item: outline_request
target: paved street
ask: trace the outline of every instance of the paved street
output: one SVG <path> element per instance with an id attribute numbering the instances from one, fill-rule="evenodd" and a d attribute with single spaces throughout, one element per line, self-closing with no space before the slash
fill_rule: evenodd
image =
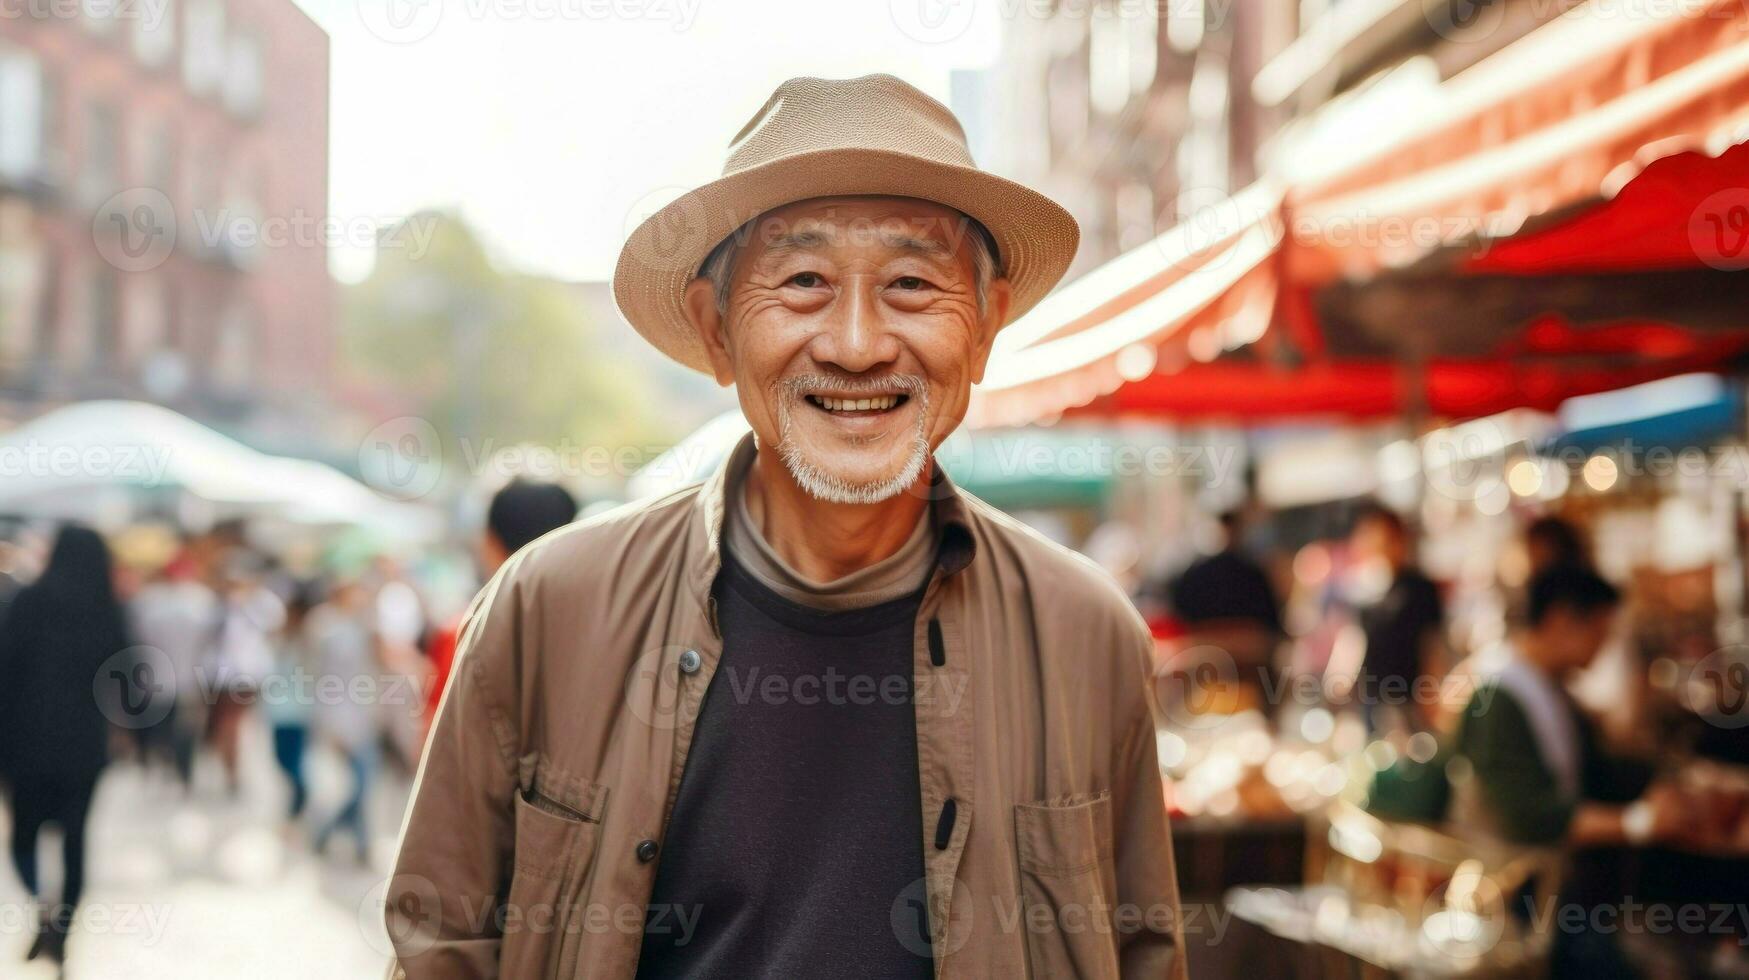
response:
<path id="1" fill-rule="evenodd" d="M 327 858 L 312 856 L 301 832 L 286 832 L 276 818 L 285 790 L 267 752 L 264 732 L 250 729 L 246 746 L 250 762 L 240 800 L 227 800 L 217 790 L 219 772 L 205 759 L 192 797 L 185 801 L 162 774 L 147 774 L 131 764 L 111 766 L 99 788 L 92 819 L 87 892 L 71 941 L 65 976 L 71 980 L 208 980 L 381 977 L 387 945 L 379 925 L 380 884 L 387 873 L 407 787 L 403 776 L 381 777 L 371 808 L 373 835 L 371 867 L 357 866 L 348 839 L 338 835 Z M 0 977 L 45 980 L 55 975 L 49 967 L 22 961 L 30 939 L 23 889 L 9 861 L 0 873 Z M 333 811 L 345 792 L 347 776 L 338 759 L 318 750 L 309 757 L 313 809 L 318 819 Z M 40 844 L 46 878 L 58 889 L 58 838 L 46 838 Z"/>

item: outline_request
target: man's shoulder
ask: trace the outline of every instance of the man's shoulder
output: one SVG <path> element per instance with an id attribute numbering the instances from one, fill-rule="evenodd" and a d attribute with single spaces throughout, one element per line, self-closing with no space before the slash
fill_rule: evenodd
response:
<path id="1" fill-rule="evenodd" d="M 1528 714 L 1519 694 L 1514 692 L 1511 684 L 1507 683 L 1500 672 L 1492 672 L 1477 678 L 1462 714 L 1464 739 L 1472 744 L 1480 740 L 1497 741 L 1504 740 L 1510 744 L 1525 745 L 1530 729 Z"/>
<path id="2" fill-rule="evenodd" d="M 1030 591 L 1029 599 L 1037 606 L 1050 610 L 1051 619 L 1066 619 L 1078 625 L 1103 625 L 1145 633 L 1147 628 L 1131 601 L 1110 574 L 1086 556 L 1052 540 L 1017 519 L 962 491 L 980 553 L 989 555 L 990 570 L 1006 587 Z"/>

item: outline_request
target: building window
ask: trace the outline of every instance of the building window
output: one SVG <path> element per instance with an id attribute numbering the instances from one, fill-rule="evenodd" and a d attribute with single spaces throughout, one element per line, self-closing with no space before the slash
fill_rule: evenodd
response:
<path id="1" fill-rule="evenodd" d="M 32 209 L 26 201 L 0 198 L 0 370 L 11 373 L 26 366 L 36 351 L 38 324 L 46 298 L 48 256 L 44 240 L 35 230 Z"/>
<path id="2" fill-rule="evenodd" d="M 248 33 L 240 33 L 230 38 L 226 67 L 224 89 L 226 106 L 235 114 L 242 117 L 253 117 L 261 108 L 263 89 L 262 45 L 257 37 Z"/>
<path id="3" fill-rule="evenodd" d="M 212 379 L 216 387 L 231 391 L 241 391 L 253 384 L 254 336 L 254 319 L 248 307 L 239 302 L 229 307 L 221 319 L 214 347 L 212 370 Z"/>
<path id="4" fill-rule="evenodd" d="M 35 325 L 37 342 L 33 345 L 36 362 L 41 363 L 51 363 L 54 359 L 56 336 L 64 301 L 61 293 L 63 266 L 54 253 L 50 252 L 44 256 L 40 297 Z"/>
<path id="5" fill-rule="evenodd" d="M 1227 62 L 1205 50 L 1197 57 L 1188 93 L 1190 125 L 1180 139 L 1178 150 L 1178 173 L 1181 188 L 1226 193 L 1231 172 L 1229 115 L 1230 99 Z"/>
<path id="6" fill-rule="evenodd" d="M 1168 42 L 1173 50 L 1182 53 L 1194 52 L 1201 46 L 1205 33 L 1207 21 L 1206 5 L 1200 0 L 1177 0 L 1164 6 L 1167 23 Z"/>
<path id="7" fill-rule="evenodd" d="M 32 53 L 0 42 L 0 180 L 16 181 L 41 177 L 46 159 L 46 141 L 52 132 L 51 103 L 41 64 Z"/>
<path id="8" fill-rule="evenodd" d="M 202 254 L 221 243 L 212 240 L 211 231 L 224 218 L 220 210 L 220 166 L 214 143 L 183 144 L 183 156 L 179 176 L 180 194 L 175 196 L 178 216 L 183 232 L 178 235 L 178 246 L 187 248 L 194 254 Z"/>
<path id="9" fill-rule="evenodd" d="M 95 373 L 106 373 L 119 362 L 120 335 L 118 274 L 114 268 L 104 262 L 93 265 L 88 281 L 85 311 L 87 317 L 85 337 L 87 362 Z"/>
<path id="10" fill-rule="evenodd" d="M 183 46 L 182 54 L 184 84 L 194 93 L 203 95 L 215 93 L 224 82 L 228 58 L 225 9 L 221 0 L 189 0 L 184 9 Z"/>
<path id="11" fill-rule="evenodd" d="M 1048 116 L 1053 158 L 1071 153 L 1084 140 L 1088 129 L 1090 104 L 1083 65 L 1077 58 L 1056 58 L 1047 69 Z"/>
<path id="12" fill-rule="evenodd" d="M 1129 84 L 1136 94 L 1146 93 L 1152 86 L 1156 77 L 1159 58 L 1161 15 L 1154 4 L 1142 4 L 1138 10 L 1126 6 L 1126 36 L 1129 46 Z M 1170 8 L 1170 2 L 1158 6 Z"/>
<path id="13" fill-rule="evenodd" d="M 165 282 L 158 274 L 147 274 L 130 277 L 128 295 L 126 299 L 126 326 L 121 360 L 128 365 L 143 364 L 154 353 L 164 346 L 166 330 Z"/>
<path id="14" fill-rule="evenodd" d="M 140 153 L 136 172 L 142 185 L 159 190 L 167 195 L 175 193 L 175 128 L 170 118 L 160 118 L 146 125 L 140 144 Z"/>
<path id="15" fill-rule="evenodd" d="M 1089 95 L 1094 111 L 1113 115 L 1123 110 L 1133 95 L 1146 92 L 1154 80 L 1158 57 L 1159 15 L 1154 4 L 1119 3 L 1098 6 L 1092 13 L 1089 34 Z M 1177 0 L 1200 10 L 1202 5 Z M 1173 8 L 1176 3 L 1163 3 L 1161 9 Z"/>
<path id="16" fill-rule="evenodd" d="M 1130 49 L 1124 34 L 1124 18 L 1120 11 L 1102 4 L 1092 12 L 1089 39 L 1089 97 L 1093 110 L 1103 114 L 1116 114 L 1122 110 L 1130 97 L 1129 64 Z"/>
<path id="17" fill-rule="evenodd" d="M 41 118 L 40 155 L 37 171 L 37 180 L 56 187 L 62 186 L 68 170 L 64 116 L 65 109 L 58 80 L 54 74 L 45 71 L 41 77 L 40 90 L 40 114 Z"/>
<path id="18" fill-rule="evenodd" d="M 227 167 L 221 207 L 222 223 L 221 247 L 227 260 L 239 268 L 249 268 L 259 260 L 263 246 L 260 237 L 263 224 L 261 177 L 259 168 L 247 159 L 236 159 Z"/>
<path id="19" fill-rule="evenodd" d="M 171 0 L 162 0 L 155 4 L 141 4 L 140 15 L 133 20 L 132 49 L 135 56 L 142 64 L 156 68 L 169 64 L 175 53 L 176 31 L 175 4 Z"/>
<path id="20" fill-rule="evenodd" d="M 86 106 L 84 134 L 85 142 L 79 176 L 79 197 L 88 206 L 96 206 L 121 189 L 121 151 L 120 114 L 114 106 L 93 102 Z"/>
<path id="21" fill-rule="evenodd" d="M 181 319 L 182 312 L 177 289 L 174 283 L 166 281 L 161 291 L 162 308 L 161 317 L 164 327 L 163 345 L 165 349 L 180 353 L 188 346 L 186 329 Z"/>

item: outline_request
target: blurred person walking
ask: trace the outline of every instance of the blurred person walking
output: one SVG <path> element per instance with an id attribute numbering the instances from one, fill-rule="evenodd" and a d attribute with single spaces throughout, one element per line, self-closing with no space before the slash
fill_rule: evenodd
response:
<path id="1" fill-rule="evenodd" d="M 186 552 L 165 564 L 137 594 L 129 606 L 138 642 L 162 652 L 173 674 L 157 695 L 171 699 L 162 722 L 153 728 L 158 737 L 148 739 L 147 750 L 168 753 L 173 769 L 184 790 L 191 787 L 194 757 L 208 716 L 200 674 L 202 654 L 217 620 L 218 598 L 199 578 L 198 567 Z"/>
<path id="2" fill-rule="evenodd" d="M 1168 605 L 1194 644 L 1210 644 L 1227 652 L 1241 669 L 1241 678 L 1269 714 L 1277 707 L 1275 693 L 1280 691 L 1280 670 L 1275 653 L 1283 634 L 1280 603 L 1274 586 L 1263 566 L 1248 554 L 1243 547 L 1243 512 L 1234 508 L 1219 514 L 1220 539 L 1218 549 L 1191 562 L 1168 587 Z"/>
<path id="3" fill-rule="evenodd" d="M 1272 637 L 1282 633 L 1280 606 L 1274 586 L 1262 566 L 1245 552 L 1242 546 L 1243 516 L 1237 509 L 1219 514 L 1220 544 L 1215 552 L 1192 561 L 1168 589 L 1172 610 L 1185 625 L 1201 629 L 1230 626 L 1260 630 Z"/>
<path id="4" fill-rule="evenodd" d="M 309 797 L 304 764 L 309 731 L 315 703 L 315 676 L 312 672 L 311 640 L 308 634 L 309 618 L 313 605 L 314 584 L 304 583 L 294 588 L 286 609 L 286 618 L 282 637 L 277 645 L 273 669 L 263 684 L 260 699 L 271 728 L 275 760 L 286 778 L 289 790 L 286 815 L 291 829 L 304 811 Z"/>
<path id="5" fill-rule="evenodd" d="M 1361 509 L 1351 530 L 1350 546 L 1354 559 L 1350 598 L 1364 638 L 1364 649 L 1354 690 L 1370 732 L 1425 730 L 1433 705 L 1417 702 L 1423 679 L 1434 675 L 1438 668 L 1439 632 L 1444 618 L 1443 605 L 1437 586 L 1412 562 L 1410 530 L 1397 513 L 1375 502 Z"/>
<path id="6" fill-rule="evenodd" d="M 478 540 L 478 558 L 483 580 L 492 577 L 512 555 L 537 538 L 572 521 L 577 514 L 577 502 L 569 492 L 557 484 L 532 482 L 517 478 L 494 493 L 488 507 L 485 526 Z M 428 648 L 432 681 L 427 691 L 424 716 L 427 730 L 433 721 L 449 677 L 463 617 L 459 616 L 433 632 Z"/>
<path id="7" fill-rule="evenodd" d="M 325 853 L 334 833 L 344 829 L 353 835 L 359 865 L 368 864 L 369 842 L 366 807 L 379 764 L 383 722 L 379 693 L 384 690 L 375 613 L 370 594 L 357 580 L 343 580 L 335 586 L 327 601 L 316 607 L 307 618 L 305 637 L 319 678 L 311 728 L 321 741 L 342 755 L 353 780 L 348 795 L 339 810 L 314 834 L 313 845 L 317 853 Z"/>
<path id="8" fill-rule="evenodd" d="M 208 657 L 213 701 L 207 725 L 207 738 L 223 763 L 227 790 L 234 797 L 240 792 L 239 742 L 242 726 L 257 697 L 261 680 L 271 672 L 276 658 L 275 645 L 285 620 L 285 603 L 261 581 L 259 557 L 243 551 L 230 556 L 224 571 L 223 597 L 219 610 L 216 632 Z"/>
<path id="9" fill-rule="evenodd" d="M 424 599 L 409 579 L 401 562 L 388 555 L 381 555 L 373 563 L 373 620 L 377 643 L 377 652 L 385 685 L 393 686 L 383 694 L 395 704 L 383 703 L 380 717 L 392 754 L 389 761 L 403 766 L 409 776 L 417 767 L 424 734 L 423 700 L 418 697 L 419 681 L 427 672 L 423 645 L 429 631 Z"/>
<path id="10" fill-rule="evenodd" d="M 86 823 L 98 778 L 108 760 L 112 720 L 141 712 L 143 704 L 132 664 L 111 661 L 131 648 L 125 613 L 114 592 L 110 551 L 101 537 L 90 529 L 70 524 L 60 530 L 44 572 L 37 581 L 20 592 L 0 630 L 0 772 L 10 787 L 13 822 L 10 844 L 11 859 L 32 901 L 43 902 L 37 851 L 38 836 L 46 824 L 56 824 L 62 832 L 63 885 L 58 903 L 42 905 L 39 930 L 26 958 L 61 961 L 86 878 Z"/>

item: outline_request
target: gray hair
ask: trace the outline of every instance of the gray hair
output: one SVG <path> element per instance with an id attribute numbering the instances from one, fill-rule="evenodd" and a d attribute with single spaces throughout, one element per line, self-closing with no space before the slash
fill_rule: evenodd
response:
<path id="1" fill-rule="evenodd" d="M 760 219 L 754 218 L 743 224 L 711 249 L 699 268 L 698 276 L 712 283 L 717 311 L 721 315 L 727 315 L 731 270 L 744 244 L 750 237 L 752 225 Z M 980 314 L 985 310 L 990 283 L 1001 273 L 994 237 L 982 223 L 965 215 L 972 232 L 969 238 L 972 250 L 976 306 Z"/>

